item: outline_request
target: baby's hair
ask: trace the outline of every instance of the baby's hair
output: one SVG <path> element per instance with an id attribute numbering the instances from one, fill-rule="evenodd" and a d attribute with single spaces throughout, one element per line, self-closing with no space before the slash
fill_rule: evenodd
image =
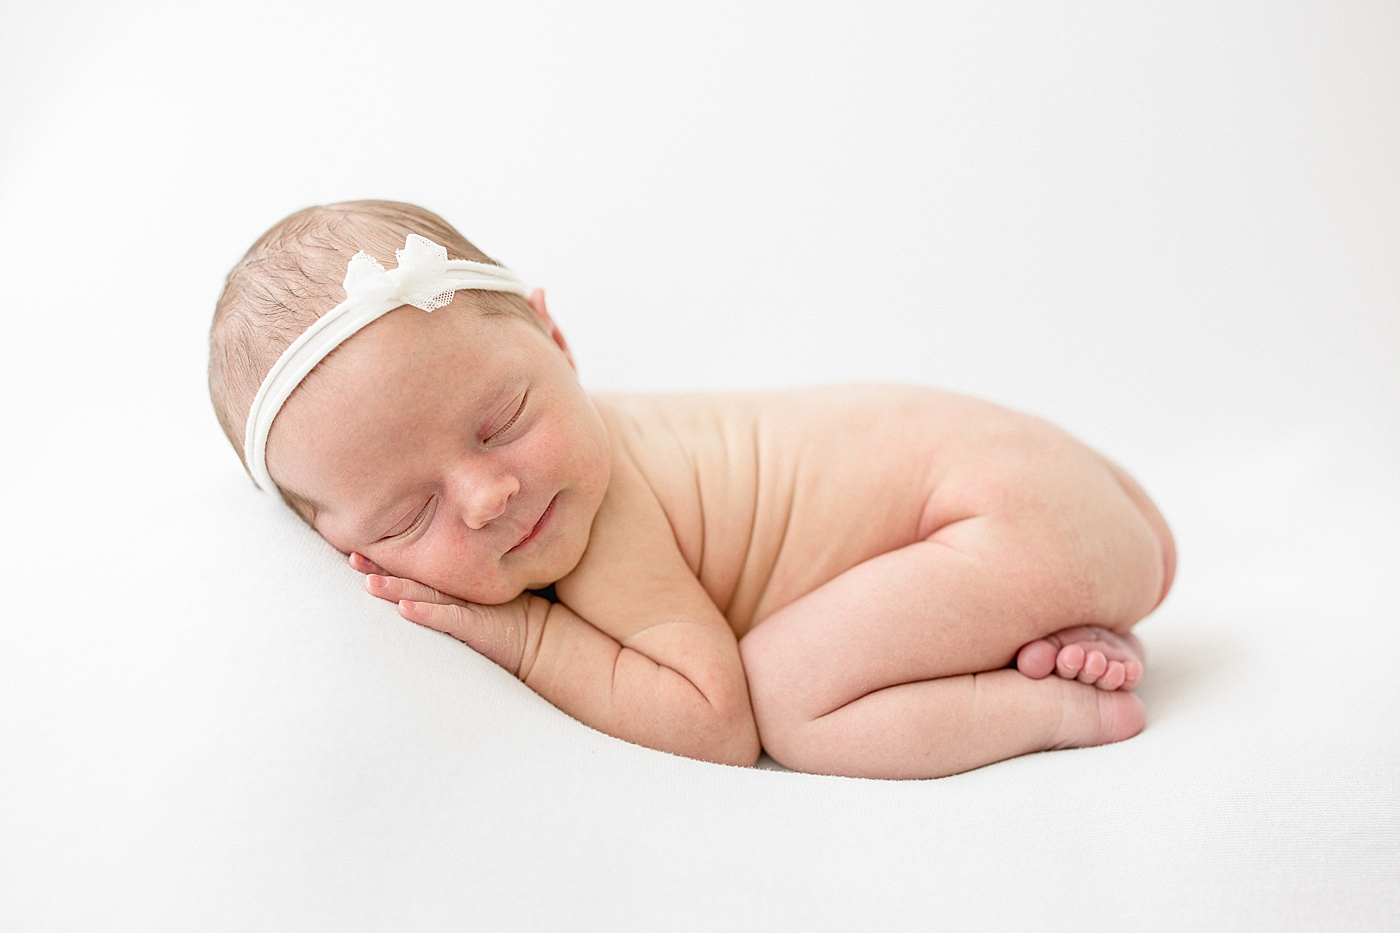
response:
<path id="1" fill-rule="evenodd" d="M 210 334 L 209 390 L 220 425 L 242 461 L 247 415 L 263 380 L 283 351 L 318 319 L 346 298 L 342 283 L 349 260 L 362 249 L 388 268 L 395 267 L 395 250 L 402 247 L 408 234 L 419 234 L 446 248 L 449 258 L 496 264 L 439 216 L 413 204 L 368 199 L 307 208 L 284 218 L 260 237 L 230 272 L 217 303 Z M 516 314 L 534 323 L 536 319 L 525 299 L 507 292 L 469 291 L 471 305 L 486 314 Z"/>

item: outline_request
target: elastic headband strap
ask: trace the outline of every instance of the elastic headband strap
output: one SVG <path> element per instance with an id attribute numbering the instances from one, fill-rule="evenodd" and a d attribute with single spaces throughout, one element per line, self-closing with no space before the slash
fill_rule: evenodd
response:
<path id="1" fill-rule="evenodd" d="M 528 298 L 531 289 L 504 267 L 467 260 L 448 260 L 446 249 L 419 235 L 409 234 L 402 250 L 396 250 L 398 267 L 387 271 L 370 255 L 361 251 L 350 260 L 344 281 L 346 299 L 315 322 L 284 351 L 263 380 L 248 415 L 245 434 L 245 461 L 255 482 L 265 493 L 281 495 L 266 466 L 266 446 L 270 429 L 283 404 L 301 382 L 330 352 L 370 323 L 395 309 L 409 304 L 428 313 L 451 302 L 457 290 L 507 291 Z"/>

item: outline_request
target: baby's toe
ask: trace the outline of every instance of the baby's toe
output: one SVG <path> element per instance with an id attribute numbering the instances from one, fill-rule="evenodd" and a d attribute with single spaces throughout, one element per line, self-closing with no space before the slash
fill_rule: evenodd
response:
<path id="1" fill-rule="evenodd" d="M 1091 650 L 1086 653 L 1082 669 L 1077 679 L 1083 683 L 1092 685 L 1097 682 L 1107 669 L 1109 663 L 1103 652 L 1096 650 Z"/>
<path id="2" fill-rule="evenodd" d="M 1124 684 L 1126 675 L 1125 668 L 1122 661 L 1109 661 L 1104 674 L 1100 677 L 1095 686 L 1102 690 L 1111 691 L 1117 690 Z"/>
<path id="3" fill-rule="evenodd" d="M 1056 669 L 1056 647 L 1044 638 L 1023 646 L 1018 653 L 1016 661 L 1017 669 L 1026 676 L 1032 679 L 1043 679 Z"/>
<path id="4" fill-rule="evenodd" d="M 1082 647 L 1076 644 L 1064 646 L 1059 652 L 1056 659 L 1056 673 L 1060 676 L 1067 679 L 1076 679 L 1080 673 L 1085 662 L 1085 653 Z"/>
<path id="5" fill-rule="evenodd" d="M 1141 681 L 1144 671 L 1144 667 L 1142 663 L 1135 659 L 1129 659 L 1124 662 L 1125 677 L 1122 689 L 1131 691 L 1136 688 Z"/>

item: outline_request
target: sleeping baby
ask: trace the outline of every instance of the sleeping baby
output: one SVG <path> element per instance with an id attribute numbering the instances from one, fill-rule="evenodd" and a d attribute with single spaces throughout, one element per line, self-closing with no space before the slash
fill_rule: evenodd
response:
<path id="1" fill-rule="evenodd" d="M 364 574 L 368 593 L 394 603 L 403 618 L 460 639 L 580 722 L 627 741 L 707 761 L 751 766 L 762 751 L 796 771 L 885 778 L 935 778 L 1033 751 L 1122 741 L 1143 729 L 1142 648 L 1130 629 L 1168 593 L 1176 562 L 1169 528 L 1141 488 L 1122 469 L 1042 420 L 934 389 L 866 386 L 712 395 L 593 394 L 581 388 L 569 346 L 538 292 L 486 257 L 440 217 L 412 205 L 368 200 L 304 209 L 266 232 L 230 273 L 211 328 L 210 389 L 219 420 L 258 486 L 281 498 Z"/>

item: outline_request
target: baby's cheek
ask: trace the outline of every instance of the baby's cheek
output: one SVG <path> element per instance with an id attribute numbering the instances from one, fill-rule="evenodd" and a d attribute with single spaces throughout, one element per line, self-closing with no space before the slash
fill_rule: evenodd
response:
<path id="1" fill-rule="evenodd" d="M 445 594 L 474 603 L 491 605 L 509 602 L 524 591 L 524 584 L 517 585 L 502 574 L 498 567 L 483 567 L 465 558 L 452 559 L 438 566 L 430 573 L 431 579 L 421 579 L 424 583 Z"/>

